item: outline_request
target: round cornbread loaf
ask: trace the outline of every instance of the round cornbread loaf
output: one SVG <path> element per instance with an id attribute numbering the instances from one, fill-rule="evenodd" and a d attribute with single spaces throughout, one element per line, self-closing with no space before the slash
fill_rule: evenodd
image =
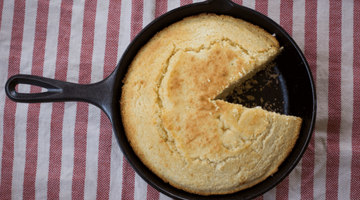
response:
<path id="1" fill-rule="evenodd" d="M 275 58 L 281 51 L 278 41 L 271 35 L 259 27 L 239 19 L 228 16 L 220 16 L 213 14 L 203 14 L 186 18 L 169 26 L 155 35 L 138 53 L 131 64 L 125 78 L 120 101 L 122 118 L 127 138 L 134 151 L 144 164 L 158 176 L 175 187 L 193 193 L 204 195 L 232 193 L 252 186 L 262 181 L 275 172 L 291 151 L 298 137 L 302 120 L 298 117 L 282 115 L 259 108 L 247 108 L 239 104 L 233 104 L 220 99 L 236 85 L 250 78 Z"/>

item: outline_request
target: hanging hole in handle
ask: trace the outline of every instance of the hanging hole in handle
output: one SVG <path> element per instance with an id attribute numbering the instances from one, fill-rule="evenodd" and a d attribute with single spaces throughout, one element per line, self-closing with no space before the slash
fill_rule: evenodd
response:
<path id="1" fill-rule="evenodd" d="M 18 74 L 20 75 L 15 75 L 8 79 L 5 86 L 5 90 L 7 97 L 16 102 L 32 103 L 49 102 L 60 101 L 62 93 L 62 82 L 52 79 L 41 77 L 30 75 L 24 75 Z"/>
<path id="2" fill-rule="evenodd" d="M 20 83 L 15 86 L 15 91 L 18 93 L 28 93 L 33 94 L 40 93 L 44 93 L 50 91 L 46 88 L 34 85 L 22 83 Z"/>

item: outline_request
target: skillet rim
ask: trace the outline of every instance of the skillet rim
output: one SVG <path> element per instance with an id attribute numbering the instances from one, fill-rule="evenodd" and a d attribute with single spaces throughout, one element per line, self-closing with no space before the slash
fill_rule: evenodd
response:
<path id="1" fill-rule="evenodd" d="M 115 69 L 109 77 L 114 81 L 112 101 L 112 108 L 109 112 L 108 115 L 113 127 L 114 133 L 122 152 L 130 165 L 136 171 L 138 175 L 154 188 L 170 197 L 178 199 L 211 199 L 220 198 L 237 199 L 241 198 L 246 199 L 251 199 L 261 195 L 277 185 L 288 176 L 298 163 L 303 155 L 311 139 L 315 124 L 317 103 L 314 82 L 309 65 L 305 57 L 299 47 L 287 32 L 282 27 L 266 16 L 254 10 L 234 3 L 229 0 L 210 0 L 204 2 L 196 3 L 180 7 L 164 14 L 154 20 L 143 29 L 131 42 L 123 54 Z M 235 10 L 239 12 L 244 12 L 251 15 L 244 17 L 240 17 L 243 19 L 257 25 L 257 23 L 252 22 L 256 20 L 264 21 L 267 26 L 259 26 L 268 31 L 275 28 L 275 35 L 279 34 L 284 35 L 289 45 L 297 51 L 297 55 L 301 58 L 303 67 L 305 67 L 310 83 L 309 82 L 312 96 L 312 102 L 311 119 L 307 119 L 309 122 L 309 129 L 303 138 L 303 144 L 299 146 L 297 141 L 297 152 L 296 157 L 288 167 L 284 170 L 279 165 L 279 171 L 273 175 L 277 178 L 269 182 L 268 178 L 262 182 L 250 188 L 232 194 L 203 196 L 190 193 L 178 189 L 166 183 L 147 168 L 139 159 L 133 151 L 125 135 L 120 113 L 120 107 L 119 102 L 121 94 L 122 81 L 127 71 L 129 65 L 133 58 L 141 47 L 156 33 L 169 25 L 186 17 L 202 13 L 211 13 L 228 15 L 241 18 L 230 14 Z M 252 190 L 258 187 L 263 188 L 254 193 Z M 299 134 L 304 134 L 302 129 Z M 293 154 L 294 148 L 289 157 Z"/>

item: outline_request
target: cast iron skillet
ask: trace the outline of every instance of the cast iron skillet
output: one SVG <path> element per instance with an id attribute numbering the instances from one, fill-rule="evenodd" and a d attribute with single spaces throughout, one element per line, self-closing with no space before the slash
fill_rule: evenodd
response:
<path id="1" fill-rule="evenodd" d="M 5 87 L 7 96 L 12 100 L 17 102 L 34 103 L 68 101 L 81 101 L 93 104 L 103 110 L 109 118 L 111 122 L 120 147 L 125 157 L 137 173 L 149 184 L 161 192 L 173 198 L 180 199 L 214 199 L 218 198 L 237 199 L 249 199 L 254 198 L 266 192 L 274 187 L 284 179 L 298 163 L 305 151 L 311 138 L 316 116 L 316 95 L 313 80 L 309 66 L 302 52 L 290 36 L 276 23 L 264 15 L 253 10 L 236 4 L 228 0 L 210 0 L 208 1 L 184 6 L 169 12 L 156 19 L 140 32 L 130 44 L 124 53 L 116 68 L 109 77 L 97 83 L 87 85 L 83 85 L 29 75 L 15 75 L 8 80 Z M 284 49 L 281 55 L 277 58 L 274 70 L 278 73 L 279 88 L 263 91 L 260 95 L 267 101 L 271 101 L 276 97 L 283 102 L 275 105 L 285 114 L 289 114 L 301 117 L 303 121 L 299 138 L 293 150 L 275 174 L 264 181 L 248 189 L 227 195 L 216 196 L 201 196 L 185 192 L 177 189 L 164 182 L 149 170 L 138 158 L 134 153 L 125 136 L 121 118 L 119 101 L 121 94 L 122 81 L 130 63 L 140 48 L 156 33 L 169 25 L 186 17 L 202 13 L 209 13 L 224 14 L 243 19 L 263 28 L 271 34 L 275 34 L 280 44 Z M 31 94 L 18 93 L 15 89 L 16 84 L 28 84 L 47 88 L 46 92 Z"/>

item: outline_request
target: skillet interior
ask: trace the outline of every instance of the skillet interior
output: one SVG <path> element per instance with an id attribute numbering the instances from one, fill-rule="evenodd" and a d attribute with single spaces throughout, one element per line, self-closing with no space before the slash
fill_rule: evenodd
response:
<path id="1" fill-rule="evenodd" d="M 312 76 L 306 60 L 300 49 L 288 34 L 278 25 L 270 19 L 263 15 L 255 11 L 233 3 L 227 0 L 214 0 L 201 3 L 184 6 L 169 12 L 156 19 L 140 32 L 133 40 L 124 53 L 115 70 L 111 76 L 114 78 L 114 89 L 112 105 L 112 109 L 109 116 L 121 149 L 130 164 L 139 175 L 149 184 L 161 192 L 173 198 L 180 199 L 216 199 L 220 197 L 230 199 L 249 199 L 254 198 L 264 193 L 274 187 L 283 180 L 287 176 L 300 160 L 310 140 L 314 126 L 316 110 L 316 102 L 315 91 Z M 201 196 L 185 192 L 177 189 L 164 182 L 149 170 L 138 158 L 127 141 L 121 119 L 119 101 L 121 93 L 122 81 L 131 62 L 141 47 L 154 35 L 159 31 L 173 23 L 178 21 L 188 16 L 200 14 L 201 13 L 212 13 L 229 15 L 250 22 L 263 28 L 270 33 L 275 33 L 280 45 L 284 47 L 283 53 L 276 60 L 276 68 L 279 72 L 283 81 L 283 85 L 277 95 L 286 102 L 283 106 L 283 113 L 298 116 L 302 118 L 303 122 L 299 138 L 292 152 L 279 168 L 278 172 L 264 181 L 250 188 L 233 194 L 217 196 Z"/>

